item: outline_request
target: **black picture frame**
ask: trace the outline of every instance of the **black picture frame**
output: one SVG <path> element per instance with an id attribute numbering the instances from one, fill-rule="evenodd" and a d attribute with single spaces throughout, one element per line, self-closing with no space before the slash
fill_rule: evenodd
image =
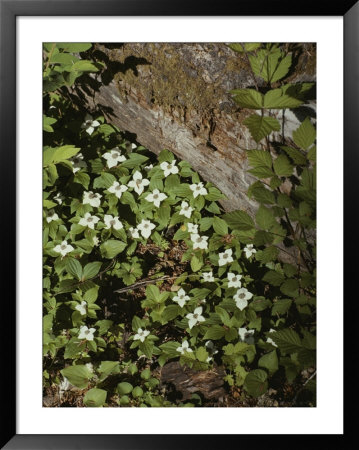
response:
<path id="1" fill-rule="evenodd" d="M 196 448 L 200 447 L 215 448 L 225 445 L 234 448 L 245 445 L 283 448 L 294 442 L 309 448 L 316 448 L 318 439 L 329 438 L 332 444 L 344 448 L 354 424 L 354 415 L 345 422 L 345 433 L 341 435 L 281 435 L 280 441 L 276 435 L 150 435 L 16 435 L 16 283 L 21 281 L 16 279 L 16 18 L 20 16 L 284 16 L 342 16 L 344 20 L 344 178 L 345 237 L 344 250 L 348 265 L 344 275 L 344 286 L 349 286 L 350 279 L 355 277 L 347 259 L 358 241 L 357 224 L 353 213 L 355 202 L 353 188 L 359 166 L 359 154 L 356 150 L 359 140 L 359 3 L 354 0 L 335 2 L 304 0 L 298 3 L 281 0 L 231 1 L 225 0 L 217 2 L 211 0 L 194 2 L 187 0 L 89 0 L 85 2 L 73 0 L 0 0 L 0 166 L 2 170 L 0 180 L 1 192 L 7 194 L 3 197 L 2 210 L 7 219 L 1 221 L 3 258 L 2 278 L 3 282 L 2 321 L 2 336 L 7 338 L 2 346 L 1 395 L 2 420 L 0 445 L 6 449 L 158 449 Z M 355 314 L 350 312 L 347 305 L 345 312 L 346 330 L 355 330 Z M 346 346 L 344 355 L 348 357 L 349 347 Z"/>

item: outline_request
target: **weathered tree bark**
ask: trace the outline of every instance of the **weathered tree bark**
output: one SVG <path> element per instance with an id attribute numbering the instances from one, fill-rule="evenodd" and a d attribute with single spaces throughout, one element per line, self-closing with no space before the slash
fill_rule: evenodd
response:
<path id="1" fill-rule="evenodd" d="M 96 45 L 95 57 L 106 63 L 107 69 L 98 84 L 97 90 L 86 94 L 89 108 L 102 108 L 109 121 L 122 129 L 135 134 L 138 142 L 157 154 L 166 147 L 181 159 L 188 161 L 204 179 L 210 181 L 228 197 L 222 203 L 225 210 L 243 209 L 253 215 L 257 205 L 248 199 L 246 192 L 253 179 L 247 172 L 247 163 L 245 149 L 256 148 L 247 129 L 242 123 L 249 111 L 239 109 L 228 92 L 232 89 L 254 87 L 253 75 L 244 56 L 234 52 L 225 44 L 128 43 L 116 45 Z M 285 81 L 312 81 L 315 77 L 315 46 L 301 43 L 295 56 L 296 61 L 295 70 Z"/>

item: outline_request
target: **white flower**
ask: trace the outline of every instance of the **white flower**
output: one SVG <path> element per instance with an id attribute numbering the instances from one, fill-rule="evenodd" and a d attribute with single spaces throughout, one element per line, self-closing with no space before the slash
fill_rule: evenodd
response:
<path id="1" fill-rule="evenodd" d="M 74 248 L 70 245 L 68 245 L 66 240 L 64 240 L 63 242 L 55 247 L 54 246 L 54 251 L 61 254 L 63 256 L 64 256 L 74 250 Z"/>
<path id="2" fill-rule="evenodd" d="M 120 183 L 116 181 L 112 183 L 112 185 L 108 190 L 109 192 L 114 194 L 120 199 L 122 195 L 122 193 L 128 190 L 128 187 L 124 185 L 120 185 Z"/>
<path id="3" fill-rule="evenodd" d="M 198 232 L 198 226 L 197 224 L 187 223 L 186 226 L 187 224 L 187 229 L 189 233 L 192 233 L 197 234 Z"/>
<path id="4" fill-rule="evenodd" d="M 269 336 L 266 341 L 268 343 L 272 344 L 273 346 L 277 347 L 277 345 Z M 276 332 L 276 330 L 272 329 L 271 330 L 270 328 L 269 333 Z"/>
<path id="5" fill-rule="evenodd" d="M 148 172 L 153 168 L 153 164 L 151 164 L 149 165 L 144 167 L 144 169 Z"/>
<path id="6" fill-rule="evenodd" d="M 84 192 L 83 199 L 83 204 L 89 204 L 94 207 L 99 207 L 101 202 L 100 201 L 100 197 L 101 199 L 102 195 L 97 193 L 94 193 L 91 191 L 87 192 Z"/>
<path id="7" fill-rule="evenodd" d="M 208 247 L 208 242 L 207 244 L 208 237 L 206 236 L 201 236 L 197 234 L 191 234 L 191 240 L 193 243 L 193 249 L 207 249 Z"/>
<path id="8" fill-rule="evenodd" d="M 162 201 L 167 198 L 167 195 L 163 193 L 161 193 L 158 189 L 154 189 L 154 191 L 146 196 L 145 199 L 150 202 L 153 202 L 156 207 L 159 207 L 161 202 Z"/>
<path id="9" fill-rule="evenodd" d="M 194 313 L 190 313 L 186 315 L 186 319 L 187 317 L 189 320 L 189 328 L 192 329 L 194 325 L 195 325 L 199 322 L 201 322 L 205 321 L 205 318 L 201 315 L 202 313 L 202 307 L 197 307 L 194 311 Z"/>
<path id="10" fill-rule="evenodd" d="M 203 187 L 203 182 L 199 182 L 201 183 L 195 184 L 190 185 L 190 188 L 193 192 L 194 199 L 195 198 L 199 195 L 207 195 L 208 193 L 207 189 Z"/>
<path id="11" fill-rule="evenodd" d="M 94 229 L 95 224 L 101 219 L 97 218 L 99 217 L 93 216 L 88 212 L 86 212 L 84 218 L 79 219 L 79 225 L 86 226 L 92 229 Z"/>
<path id="12" fill-rule="evenodd" d="M 86 114 L 84 123 L 82 123 L 81 128 L 86 130 L 86 132 L 90 135 L 91 135 L 96 127 L 100 126 L 100 122 L 96 121 L 98 120 L 93 120 L 92 116 L 90 114 Z"/>
<path id="13" fill-rule="evenodd" d="M 225 264 L 233 262 L 232 253 L 232 249 L 228 249 L 224 251 L 226 252 L 220 253 L 219 254 L 219 260 L 218 262 L 219 266 L 225 265 Z"/>
<path id="14" fill-rule="evenodd" d="M 128 184 L 128 186 L 134 188 L 135 192 L 139 195 L 141 195 L 144 190 L 144 187 L 149 185 L 150 183 L 149 179 L 142 178 L 142 174 L 138 171 L 136 171 L 133 176 L 133 178 Z"/>
<path id="15" fill-rule="evenodd" d="M 246 257 L 249 258 L 255 253 L 257 252 L 256 249 L 253 248 L 253 244 L 247 244 L 245 248 L 244 247 L 245 254 L 246 252 Z"/>
<path id="16" fill-rule="evenodd" d="M 229 279 L 228 286 L 229 287 L 241 288 L 241 281 L 242 275 L 236 275 L 233 273 L 229 272 L 227 275 L 228 281 Z"/>
<path id="17" fill-rule="evenodd" d="M 151 333 L 147 330 L 143 330 L 140 328 L 139 328 L 133 339 L 136 340 L 141 340 L 139 341 L 144 342 L 145 338 Z"/>
<path id="18" fill-rule="evenodd" d="M 212 271 L 208 272 L 204 272 L 203 271 L 202 276 L 204 280 L 204 281 L 211 282 L 215 281 L 214 280 L 213 273 Z"/>
<path id="19" fill-rule="evenodd" d="M 240 341 L 245 342 L 249 344 L 253 344 L 254 342 L 254 340 L 252 336 L 255 332 L 255 330 L 248 330 L 245 328 L 239 328 L 238 331 Z"/>
<path id="20" fill-rule="evenodd" d="M 59 192 L 53 197 L 53 200 L 57 202 L 58 204 L 62 204 L 62 200 L 63 201 L 65 197 Z"/>
<path id="21" fill-rule="evenodd" d="M 173 299 L 173 301 L 178 303 L 179 305 L 179 306 L 183 307 L 185 305 L 186 301 L 190 299 L 190 298 L 182 288 L 180 288 L 176 296 Z"/>
<path id="22" fill-rule="evenodd" d="M 214 345 L 213 341 L 210 340 L 205 342 L 205 346 L 207 351 L 211 356 L 208 357 L 206 361 L 209 362 L 212 360 L 212 356 L 218 353 L 218 351 Z"/>
<path id="23" fill-rule="evenodd" d="M 164 176 L 166 177 L 171 174 L 176 174 L 179 172 L 178 167 L 175 165 L 177 161 L 173 160 L 169 163 L 170 162 L 162 162 L 160 165 L 161 168 L 164 172 Z"/>
<path id="24" fill-rule="evenodd" d="M 59 385 L 59 391 L 60 395 L 64 392 L 72 388 L 70 387 L 72 386 L 69 381 L 65 376 L 63 380 Z"/>
<path id="25" fill-rule="evenodd" d="M 85 339 L 89 341 L 95 340 L 94 339 L 94 332 L 97 330 L 94 328 L 90 328 L 90 330 L 87 326 L 83 326 L 81 327 L 80 328 L 80 332 L 78 336 L 79 339 Z"/>
<path id="26" fill-rule="evenodd" d="M 194 210 L 193 208 L 189 206 L 189 205 L 186 201 L 182 201 L 181 205 L 181 209 L 179 213 L 180 215 L 184 215 L 185 217 L 190 218 L 193 210 Z"/>
<path id="27" fill-rule="evenodd" d="M 118 216 L 115 217 L 111 215 L 104 215 L 104 221 L 106 226 L 105 227 L 106 229 L 110 229 L 111 227 L 116 230 L 118 230 L 123 228 L 123 226 L 121 222 L 118 217 Z"/>
<path id="28" fill-rule="evenodd" d="M 92 363 L 86 363 L 85 365 L 90 372 L 93 373 L 94 371 L 94 367 Z"/>
<path id="29" fill-rule="evenodd" d="M 188 343 L 187 340 L 184 340 L 181 346 L 177 347 L 176 351 L 180 352 L 182 355 L 185 352 L 192 352 L 194 351 L 190 348 Z"/>
<path id="30" fill-rule="evenodd" d="M 93 237 L 93 242 L 94 246 L 98 246 L 100 242 L 99 238 L 96 236 Z"/>
<path id="31" fill-rule="evenodd" d="M 53 211 L 55 210 L 49 210 L 47 214 L 46 221 L 49 223 L 53 221 L 55 221 L 59 219 L 58 215 Z"/>
<path id="32" fill-rule="evenodd" d="M 82 301 L 80 305 L 79 303 L 75 308 L 77 310 L 82 314 L 80 315 L 86 315 L 87 310 L 86 305 L 87 307 L 87 303 L 86 301 Z"/>
<path id="33" fill-rule="evenodd" d="M 144 238 L 148 238 L 151 234 L 151 232 L 156 226 L 148 220 L 143 219 L 139 225 L 137 226 L 138 230 L 140 230 L 141 233 Z"/>
<path id="34" fill-rule="evenodd" d="M 130 233 L 132 238 L 139 238 L 140 236 L 139 237 L 139 232 L 137 228 L 130 227 L 129 230 Z"/>
<path id="35" fill-rule="evenodd" d="M 236 306 L 241 310 L 243 310 L 248 304 L 248 300 L 252 298 L 253 296 L 253 294 L 249 292 L 246 288 L 240 288 L 234 296 L 234 299 L 236 303 Z"/>
<path id="36" fill-rule="evenodd" d="M 111 168 L 118 165 L 119 162 L 122 162 L 126 160 L 125 156 L 121 155 L 121 150 L 117 147 L 115 147 L 115 148 L 111 150 L 103 155 L 103 158 L 107 160 L 107 165 L 110 169 Z"/>
<path id="37" fill-rule="evenodd" d="M 70 160 L 71 163 L 73 167 L 73 173 L 75 173 L 79 171 L 82 168 L 87 166 L 85 161 L 83 161 L 84 157 L 82 153 L 78 153 L 77 155 L 73 156 Z"/>

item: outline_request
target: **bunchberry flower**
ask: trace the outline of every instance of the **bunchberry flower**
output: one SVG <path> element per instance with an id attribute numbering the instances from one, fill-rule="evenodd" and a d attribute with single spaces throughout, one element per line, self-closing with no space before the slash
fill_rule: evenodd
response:
<path id="1" fill-rule="evenodd" d="M 173 301 L 179 304 L 180 307 L 182 307 L 185 305 L 186 301 L 190 299 L 190 298 L 182 288 L 181 287 L 175 297 L 173 297 Z"/>
<path id="2" fill-rule="evenodd" d="M 83 204 L 89 204 L 94 207 L 99 207 L 101 202 L 100 200 L 102 196 L 103 195 L 96 193 L 91 192 L 93 191 L 87 191 L 89 192 L 84 192 L 83 197 Z"/>
<path id="3" fill-rule="evenodd" d="M 89 341 L 95 340 L 94 339 L 94 334 L 96 331 L 96 329 L 94 328 L 90 328 L 90 329 L 86 326 L 81 326 L 80 328 L 80 332 L 78 336 L 79 339 L 85 339 Z"/>
<path id="4" fill-rule="evenodd" d="M 193 210 L 194 210 L 193 208 L 189 206 L 189 205 L 186 201 L 182 201 L 181 205 L 181 209 L 179 213 L 180 215 L 184 215 L 185 217 L 190 218 Z"/>
<path id="5" fill-rule="evenodd" d="M 115 217 L 111 215 L 104 215 L 104 221 L 106 226 L 105 227 L 106 229 L 110 229 L 111 227 L 116 230 L 122 229 L 123 227 L 123 226 L 118 216 Z"/>
<path id="6" fill-rule="evenodd" d="M 148 220 L 144 219 L 143 219 L 139 225 L 137 226 L 138 230 L 140 230 L 141 233 L 144 238 L 148 238 L 151 234 L 151 232 L 156 226 Z"/>
<path id="7" fill-rule="evenodd" d="M 139 341 L 144 342 L 145 338 L 151 333 L 147 330 L 142 330 L 142 328 L 139 328 L 133 339 L 136 340 L 141 340 Z"/>
<path id="8" fill-rule="evenodd" d="M 257 252 L 256 249 L 253 248 L 253 244 L 247 244 L 245 248 L 244 249 L 245 253 L 247 258 L 250 258 L 253 254 Z"/>
<path id="9" fill-rule="evenodd" d="M 248 304 L 248 300 L 252 298 L 253 296 L 253 294 L 249 292 L 246 288 L 240 288 L 234 296 L 234 299 L 236 303 L 236 306 L 241 310 L 243 310 Z"/>
<path id="10" fill-rule="evenodd" d="M 133 178 L 128 184 L 128 186 L 133 188 L 138 195 L 141 195 L 144 190 L 144 187 L 149 185 L 150 181 L 147 179 L 143 178 L 141 172 L 137 171 L 133 174 Z"/>
<path id="11" fill-rule="evenodd" d="M 81 128 L 86 130 L 86 132 L 90 135 L 93 133 L 96 127 L 100 126 L 100 122 L 96 121 L 98 120 L 93 120 L 92 116 L 90 114 L 86 114 L 84 123 L 82 123 Z"/>
<path id="12" fill-rule="evenodd" d="M 208 237 L 206 236 L 201 236 L 197 234 L 191 234 L 191 240 L 193 243 L 193 249 L 207 249 L 208 247 L 208 242 L 207 244 Z"/>
<path id="13" fill-rule="evenodd" d="M 198 184 L 194 184 L 190 185 L 190 188 L 193 192 L 194 199 L 195 198 L 199 195 L 207 195 L 208 193 L 207 189 L 203 186 L 203 182 L 199 182 Z"/>
<path id="14" fill-rule="evenodd" d="M 161 202 L 162 201 L 167 198 L 167 195 L 163 193 L 161 193 L 158 189 L 154 189 L 152 193 L 148 194 L 145 198 L 147 201 L 152 202 L 153 202 L 156 207 L 159 207 Z"/>
<path id="15" fill-rule="evenodd" d="M 178 171 L 178 167 L 174 164 L 176 164 L 176 161 L 174 160 L 169 163 L 170 162 L 162 162 L 160 165 L 161 168 L 164 172 L 164 176 L 166 177 L 171 174 L 177 174 L 179 170 Z"/>
<path id="16" fill-rule="evenodd" d="M 186 319 L 187 317 L 189 320 L 189 328 L 192 329 L 198 322 L 202 322 L 206 320 L 205 319 L 202 315 L 202 307 L 197 307 L 194 311 L 193 313 L 190 313 L 186 315 Z"/>
<path id="17" fill-rule="evenodd" d="M 176 351 L 180 352 L 182 355 L 185 352 L 192 352 L 194 351 L 190 348 L 188 343 L 187 340 L 184 340 L 181 346 L 177 347 Z"/>
<path id="18" fill-rule="evenodd" d="M 115 147 L 115 148 L 111 150 L 103 155 L 103 158 L 107 160 L 107 166 L 110 168 L 117 166 L 120 162 L 122 162 L 126 160 L 125 156 L 121 155 L 121 150 L 117 147 Z"/>
<path id="19" fill-rule="evenodd" d="M 240 275 L 229 272 L 227 275 L 228 281 L 229 279 L 228 286 L 229 287 L 241 288 L 241 281 L 242 275 Z"/>
<path id="20" fill-rule="evenodd" d="M 253 344 L 254 342 L 253 335 L 255 332 L 255 330 L 251 329 L 252 330 L 248 330 L 245 328 L 239 328 L 238 331 L 240 341 L 245 342 L 249 344 Z"/>
<path id="21" fill-rule="evenodd" d="M 187 223 L 186 225 L 187 227 L 187 231 L 190 233 L 198 234 L 198 226 L 197 224 Z"/>
<path id="22" fill-rule="evenodd" d="M 233 262 L 232 253 L 232 249 L 228 249 L 224 251 L 226 252 L 220 253 L 219 254 L 219 260 L 218 262 L 219 266 L 220 266 Z"/>
<path id="23" fill-rule="evenodd" d="M 86 305 L 87 307 L 87 303 L 86 301 L 82 301 L 81 304 L 76 305 L 75 309 L 81 313 L 81 315 L 86 315 L 87 310 Z"/>
<path id="24" fill-rule="evenodd" d="M 70 163 L 72 164 L 73 168 L 73 173 L 75 173 L 79 171 L 82 168 L 87 166 L 86 162 L 82 159 L 84 159 L 84 157 L 82 153 L 79 153 L 77 154 L 71 158 L 70 159 Z"/>
<path id="25" fill-rule="evenodd" d="M 64 256 L 74 250 L 74 249 L 71 245 L 67 244 L 67 242 L 65 239 L 63 242 L 55 247 L 54 246 L 54 251 L 61 254 L 63 256 Z"/>
<path id="26" fill-rule="evenodd" d="M 266 342 L 271 344 L 275 347 L 277 347 L 277 344 L 269 337 L 268 336 Z M 277 330 L 271 329 L 270 328 L 269 333 L 275 332 Z"/>
<path id="27" fill-rule="evenodd" d="M 211 271 L 209 272 L 204 272 L 203 271 L 202 276 L 204 280 L 204 281 L 208 282 L 212 282 L 214 281 L 213 272 Z"/>
<path id="28" fill-rule="evenodd" d="M 92 229 L 94 229 L 95 224 L 100 220 L 98 217 L 92 215 L 88 212 L 86 212 L 84 218 L 79 219 L 79 225 L 86 226 Z"/>
<path id="29" fill-rule="evenodd" d="M 130 233 L 132 238 L 139 238 L 140 236 L 139 237 L 139 232 L 137 228 L 130 227 L 129 230 Z"/>
<path id="30" fill-rule="evenodd" d="M 112 185 L 108 190 L 111 193 L 115 194 L 117 198 L 119 198 L 120 199 L 123 193 L 124 192 L 128 190 L 128 187 L 124 185 L 120 185 L 120 183 L 116 181 L 114 181 Z"/>
<path id="31" fill-rule="evenodd" d="M 47 214 L 46 221 L 49 223 L 53 221 L 55 221 L 59 219 L 58 215 L 53 211 L 55 210 L 49 210 Z"/>

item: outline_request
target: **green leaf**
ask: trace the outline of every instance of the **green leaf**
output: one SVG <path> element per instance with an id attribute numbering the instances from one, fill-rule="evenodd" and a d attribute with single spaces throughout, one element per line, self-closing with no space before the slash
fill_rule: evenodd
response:
<path id="1" fill-rule="evenodd" d="M 79 60 L 77 57 L 71 54 L 67 53 L 57 53 L 52 55 L 49 61 L 51 64 L 55 64 L 56 63 L 66 65 L 70 65 Z"/>
<path id="2" fill-rule="evenodd" d="M 258 362 L 258 366 L 261 367 L 268 369 L 271 374 L 277 371 L 278 369 L 278 359 L 276 350 L 274 350 L 264 355 L 260 358 Z"/>
<path id="3" fill-rule="evenodd" d="M 266 116 L 262 116 L 254 114 L 249 117 L 242 122 L 248 127 L 248 128 L 253 138 L 257 143 L 262 140 L 265 136 L 269 135 L 273 131 L 280 131 L 280 125 L 277 119 L 270 117 Z"/>
<path id="4" fill-rule="evenodd" d="M 231 91 L 232 94 L 235 94 L 234 100 L 243 108 L 254 109 L 259 109 L 263 108 L 263 104 L 264 98 L 263 94 L 253 89 L 236 89 Z"/>
<path id="5" fill-rule="evenodd" d="M 146 298 L 153 301 L 158 302 L 161 294 L 159 289 L 156 285 L 152 284 L 151 284 L 146 287 Z"/>
<path id="6" fill-rule="evenodd" d="M 79 72 L 97 72 L 99 69 L 90 61 L 84 60 L 80 60 L 76 62 L 71 66 L 69 71 L 74 72 L 74 71 Z"/>
<path id="7" fill-rule="evenodd" d="M 181 310 L 181 309 L 179 306 L 175 305 L 170 305 L 166 307 L 162 314 L 162 318 L 167 322 L 172 320 L 177 317 Z"/>
<path id="8" fill-rule="evenodd" d="M 216 216 L 215 216 L 213 220 L 213 225 L 214 231 L 218 234 L 223 236 L 228 234 L 228 226 L 226 222 L 222 219 Z"/>
<path id="9" fill-rule="evenodd" d="M 255 227 L 254 223 L 251 217 L 245 212 L 240 210 L 238 210 L 222 215 L 223 218 L 232 229 L 243 230 L 249 230 Z"/>
<path id="10" fill-rule="evenodd" d="M 60 371 L 62 375 L 68 379 L 70 383 L 79 388 L 83 389 L 87 388 L 89 380 L 92 376 L 92 372 L 84 365 L 76 365 L 74 366 L 70 366 Z"/>
<path id="11" fill-rule="evenodd" d="M 48 132 L 52 132 L 54 131 L 51 125 L 57 122 L 57 120 L 53 118 L 43 115 L 43 130 Z"/>
<path id="12" fill-rule="evenodd" d="M 56 163 L 66 160 L 67 160 L 76 155 L 81 149 L 77 148 L 73 145 L 67 145 L 56 148 L 53 157 L 53 162 Z"/>
<path id="13" fill-rule="evenodd" d="M 84 267 L 82 277 L 85 280 L 95 277 L 98 273 L 102 264 L 101 262 L 91 262 L 93 263 L 89 263 Z"/>
<path id="14" fill-rule="evenodd" d="M 100 246 L 101 253 L 103 257 L 110 259 L 114 258 L 116 256 L 120 253 L 125 249 L 127 244 L 121 241 L 115 240 L 108 240 Z"/>
<path id="15" fill-rule="evenodd" d="M 262 45 L 259 43 L 242 43 L 244 44 L 238 43 L 230 43 L 232 44 L 227 45 L 233 50 L 240 53 L 249 52 L 253 51 L 260 47 Z"/>
<path id="16" fill-rule="evenodd" d="M 205 348 L 206 347 L 199 347 L 196 351 L 196 357 L 199 361 L 203 362 L 207 362 L 206 361 L 209 355 Z"/>
<path id="17" fill-rule="evenodd" d="M 314 142 L 316 138 L 316 131 L 309 118 L 310 117 L 306 117 L 306 118 L 302 123 L 297 130 L 293 131 L 293 139 L 296 145 L 306 151 Z"/>
<path id="18" fill-rule="evenodd" d="M 284 54 L 281 50 L 277 48 L 278 49 L 267 51 L 269 50 L 260 50 L 254 55 L 249 55 L 249 59 L 253 70 L 255 74 L 261 77 L 268 83 L 273 83 L 285 77 L 288 72 L 292 62 L 292 58 L 291 54 L 284 55 Z"/>
<path id="19" fill-rule="evenodd" d="M 271 204 L 275 204 L 275 197 L 273 193 L 268 189 L 263 186 L 258 186 L 252 185 L 248 191 L 248 196 L 252 197 L 256 198 L 255 199 L 258 203 Z"/>
<path id="20" fill-rule="evenodd" d="M 279 286 L 283 283 L 284 279 L 284 275 L 276 271 L 272 270 L 271 270 L 267 272 L 262 279 L 263 279 L 263 281 L 267 282 L 274 286 Z"/>
<path id="21" fill-rule="evenodd" d="M 244 385 L 244 389 L 248 392 L 248 394 L 254 397 L 258 397 L 266 392 L 268 388 L 267 376 L 266 372 L 260 369 L 256 369 L 248 373 L 245 379 Z"/>
<path id="22" fill-rule="evenodd" d="M 73 43 L 66 42 L 62 43 L 56 43 L 56 47 L 60 49 L 63 49 L 69 52 L 73 53 L 77 53 L 86 51 L 92 47 L 92 43 Z"/>
<path id="23" fill-rule="evenodd" d="M 264 166 L 258 166 L 258 167 L 251 169 L 248 172 L 258 178 L 269 178 L 273 176 L 274 175 L 273 171 L 269 168 Z"/>
<path id="24" fill-rule="evenodd" d="M 195 272 L 196 272 L 201 269 L 201 268 L 204 263 L 195 256 L 193 256 L 190 263 L 192 271 Z"/>
<path id="25" fill-rule="evenodd" d="M 274 161 L 273 165 L 275 173 L 279 176 L 283 176 L 288 177 L 292 175 L 293 171 L 293 166 L 285 155 L 279 155 Z"/>
<path id="26" fill-rule="evenodd" d="M 158 160 L 160 163 L 165 162 L 172 162 L 175 158 L 173 153 L 166 149 L 163 149 L 159 154 L 158 156 Z"/>
<path id="27" fill-rule="evenodd" d="M 83 401 L 86 407 L 102 407 L 106 401 L 107 393 L 105 390 L 97 388 L 91 388 L 85 395 Z"/>
<path id="28" fill-rule="evenodd" d="M 270 338 L 276 343 L 280 350 L 286 353 L 295 353 L 303 348 L 301 342 L 299 335 L 295 331 L 291 329 L 287 328 L 282 330 L 270 333 Z"/>
<path id="29" fill-rule="evenodd" d="M 74 176 L 74 182 L 80 184 L 86 188 L 87 190 L 90 182 L 90 178 L 88 174 L 80 171 L 78 171 Z"/>
<path id="30" fill-rule="evenodd" d="M 67 259 L 66 264 L 66 269 L 71 275 L 75 277 L 79 280 L 81 280 L 82 276 L 82 267 L 80 263 L 77 259 L 71 257 Z"/>
<path id="31" fill-rule="evenodd" d="M 107 173 L 103 173 L 98 177 L 94 179 L 93 185 L 94 189 L 102 188 L 107 189 L 111 187 L 116 180 L 116 178 L 113 174 Z"/>
<path id="32" fill-rule="evenodd" d="M 298 282 L 296 279 L 288 279 L 281 285 L 280 289 L 282 293 L 291 297 L 296 297 L 298 294 L 299 283 Z"/>
<path id="33" fill-rule="evenodd" d="M 131 393 L 133 389 L 133 387 L 130 383 L 126 382 L 120 382 L 122 383 L 118 383 L 117 388 L 118 393 L 121 395 L 123 395 Z"/>
<path id="34" fill-rule="evenodd" d="M 290 147 L 285 146 L 281 146 L 280 148 L 285 151 L 288 156 L 292 159 L 295 164 L 300 165 L 306 165 L 307 161 L 307 160 L 306 156 L 302 154 L 300 150 Z"/>
<path id="35" fill-rule="evenodd" d="M 277 257 L 279 252 L 277 248 L 273 246 L 270 246 L 268 247 L 262 251 L 257 251 L 256 255 L 255 253 L 256 260 L 266 263 L 275 260 Z"/>
<path id="36" fill-rule="evenodd" d="M 272 315 L 273 316 L 279 314 L 277 315 L 282 315 L 287 313 L 292 303 L 292 300 L 290 299 L 278 299 L 273 305 L 271 313 Z"/>
<path id="37" fill-rule="evenodd" d="M 283 88 L 273 89 L 269 91 L 264 95 L 263 104 L 263 108 L 270 109 L 278 109 L 295 108 L 303 104 L 305 100 L 302 100 L 296 97 L 297 93 L 294 86 L 292 90 L 287 88 Z M 289 95 L 292 93 L 293 96 Z"/>
<path id="38" fill-rule="evenodd" d="M 200 227 L 200 231 L 206 231 L 212 226 L 214 219 L 213 217 L 203 217 L 199 222 Z"/>
<path id="39" fill-rule="evenodd" d="M 256 214 L 256 221 L 259 226 L 264 230 L 269 230 L 276 222 L 273 211 L 270 209 L 262 205 L 261 204 Z"/>
<path id="40" fill-rule="evenodd" d="M 247 157 L 249 162 L 251 166 L 255 168 L 264 166 L 271 170 L 272 166 L 272 158 L 270 152 L 264 150 L 260 150 L 254 149 L 256 150 L 248 150 L 247 153 Z"/>
<path id="41" fill-rule="evenodd" d="M 149 159 L 147 156 L 142 155 L 138 153 L 132 153 L 128 156 L 130 157 L 125 161 L 121 163 L 121 167 L 132 168 L 133 168 L 137 167 L 141 165 Z"/>
<path id="42" fill-rule="evenodd" d="M 213 325 L 207 330 L 203 338 L 204 339 L 211 339 L 216 340 L 220 339 L 224 336 L 225 332 L 225 330 L 222 326 L 218 325 Z"/>

